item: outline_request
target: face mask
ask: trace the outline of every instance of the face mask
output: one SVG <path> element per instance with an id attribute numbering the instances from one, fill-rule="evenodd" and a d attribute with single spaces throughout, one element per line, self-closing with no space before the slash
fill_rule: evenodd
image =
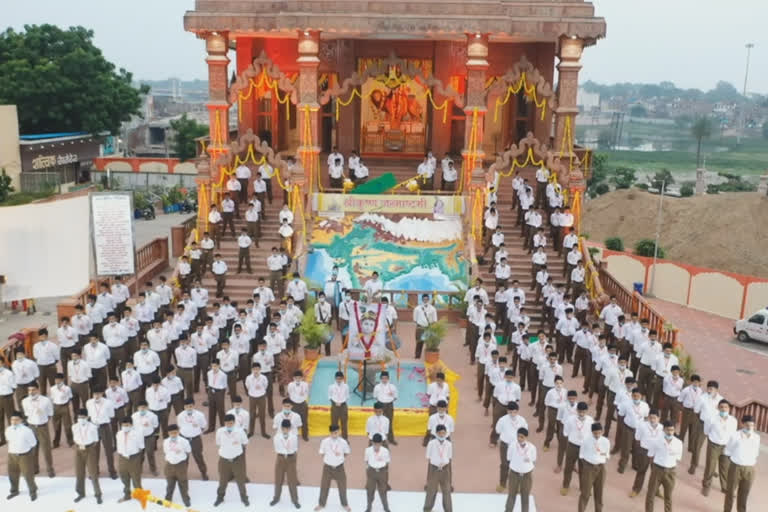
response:
<path id="1" fill-rule="evenodd" d="M 126 433 L 131 431 L 131 427 L 129 426 L 122 426 L 122 431 Z"/>
<path id="2" fill-rule="evenodd" d="M 325 299 L 326 298 L 323 297 L 319 298 L 319 302 L 322 303 L 326 302 L 325 301 Z"/>
<path id="3" fill-rule="evenodd" d="M 290 414 L 291 410 L 290 408 L 283 408 L 283 414 L 287 416 L 288 415 Z"/>
<path id="4" fill-rule="evenodd" d="M 744 427 L 742 430 L 743 432 L 747 434 L 752 434 L 750 433 L 754 430 L 750 427 Z"/>
<path id="5" fill-rule="evenodd" d="M 226 427 L 228 433 L 231 433 L 233 431 L 233 427 Z"/>
<path id="6" fill-rule="evenodd" d="M 172 441 L 176 441 L 178 438 L 178 436 L 176 435 L 171 435 L 170 438 Z"/>
<path id="7" fill-rule="evenodd" d="M 283 433 L 283 437 L 284 439 L 288 439 L 289 435 L 289 433 Z"/>
<path id="8" fill-rule="evenodd" d="M 664 356 L 666 358 L 670 358 L 671 354 L 665 353 Z"/>
<path id="9" fill-rule="evenodd" d="M 633 403 L 636 405 L 638 405 L 640 402 L 640 400 L 638 399 L 633 399 Z"/>
<path id="10" fill-rule="evenodd" d="M 79 417 L 78 422 L 81 425 L 85 425 L 87 423 L 87 419 L 85 418 L 80 418 Z"/>
<path id="11" fill-rule="evenodd" d="M 665 439 L 669 441 L 670 439 L 671 441 L 674 436 L 671 434 L 665 434 Z"/>
<path id="12" fill-rule="evenodd" d="M 147 350 L 149 349 L 145 348 L 140 349 L 142 350 L 142 353 L 146 353 L 149 351 Z"/>
<path id="13" fill-rule="evenodd" d="M 141 410 L 140 413 L 141 416 L 145 416 L 147 412 L 146 410 Z"/>
<path id="14" fill-rule="evenodd" d="M 445 437 L 439 436 L 438 435 L 438 439 L 440 443 L 443 443 L 445 441 Z"/>
<path id="15" fill-rule="evenodd" d="M 721 411 L 720 410 L 719 415 L 724 418 L 728 416 L 728 411 Z"/>
<path id="16" fill-rule="evenodd" d="M 193 412 L 193 410 L 189 409 L 191 410 L 188 410 L 186 411 L 188 416 L 191 416 Z"/>

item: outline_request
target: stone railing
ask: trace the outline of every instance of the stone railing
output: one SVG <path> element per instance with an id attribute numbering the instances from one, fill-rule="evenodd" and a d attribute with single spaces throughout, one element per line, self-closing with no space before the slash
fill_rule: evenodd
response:
<path id="1" fill-rule="evenodd" d="M 749 399 L 742 402 L 735 403 L 733 409 L 733 415 L 740 420 L 743 416 L 748 414 L 753 416 L 755 421 L 755 429 L 761 432 L 768 433 L 768 404 L 758 400 Z"/>
<path id="2" fill-rule="evenodd" d="M 600 269 L 600 279 L 605 293 L 609 296 L 615 296 L 618 304 L 626 314 L 637 312 L 640 319 L 647 318 L 649 321 L 649 329 L 653 329 L 657 330 L 660 342 L 665 343 L 671 343 L 676 346 L 679 344 L 679 330 L 670 326 L 661 313 L 660 313 L 644 298 L 639 293 L 629 290 L 620 283 L 605 269 Z"/>

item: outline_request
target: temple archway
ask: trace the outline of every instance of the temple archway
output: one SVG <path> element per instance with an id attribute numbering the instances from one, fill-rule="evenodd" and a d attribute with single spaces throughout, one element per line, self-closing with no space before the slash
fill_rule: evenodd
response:
<path id="1" fill-rule="evenodd" d="M 287 75 L 262 51 L 246 69 L 242 71 L 229 88 L 228 99 L 230 105 L 237 104 L 239 133 L 244 135 L 250 129 L 271 146 L 288 149 L 287 135 L 291 118 L 296 116 L 295 107 L 298 101 L 298 89 L 293 80 Z"/>
<path id="2" fill-rule="evenodd" d="M 552 86 L 533 64 L 524 56 L 502 75 L 490 78 L 485 97 L 488 110 L 486 121 L 486 151 L 491 148 L 487 147 L 493 140 L 493 150 L 498 151 L 502 148 L 507 148 L 525 138 L 529 132 L 533 132 L 541 140 L 547 140 L 551 131 L 550 123 L 552 114 L 557 106 L 556 95 Z"/>
<path id="3" fill-rule="evenodd" d="M 558 181 L 567 183 L 567 177 L 576 174 L 582 174 L 578 162 L 574 160 L 573 163 L 569 163 L 568 155 L 563 155 L 563 159 L 557 152 L 550 149 L 548 145 L 541 143 L 531 131 L 524 138 L 496 157 L 496 159 L 490 166 L 486 174 L 487 181 L 491 181 L 495 171 L 502 175 L 509 173 L 513 167 L 523 168 L 529 166 L 543 165 L 552 173 L 556 173 Z"/>

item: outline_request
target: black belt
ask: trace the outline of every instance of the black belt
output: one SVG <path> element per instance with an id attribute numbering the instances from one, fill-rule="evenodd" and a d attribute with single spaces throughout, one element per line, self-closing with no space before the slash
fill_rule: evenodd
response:
<path id="1" fill-rule="evenodd" d="M 46 364 L 47 365 L 38 364 L 39 367 L 44 368 L 46 368 L 57 365 L 56 364 L 54 361 L 54 363 Z"/>
<path id="2" fill-rule="evenodd" d="M 0 398 L 4 398 L 13 397 L 13 392 L 8 394 L 2 395 L 0 395 Z"/>
<path id="3" fill-rule="evenodd" d="M 222 392 L 226 391 L 226 388 L 220 388 L 222 389 L 216 388 L 209 388 L 214 392 Z"/>
<path id="4" fill-rule="evenodd" d="M 388 467 L 386 464 L 384 467 L 378 468 L 374 468 L 370 466 L 367 468 L 377 472 L 384 471 L 388 469 Z"/>

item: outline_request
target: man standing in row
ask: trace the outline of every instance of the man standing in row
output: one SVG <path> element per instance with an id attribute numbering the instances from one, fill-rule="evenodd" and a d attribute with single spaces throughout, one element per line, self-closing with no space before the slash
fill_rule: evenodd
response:
<path id="1" fill-rule="evenodd" d="M 323 467 L 318 504 L 314 510 L 319 511 L 324 509 L 326 505 L 330 486 L 332 480 L 336 480 L 340 501 L 343 509 L 348 512 L 352 509 L 348 506 L 346 487 L 347 480 L 344 465 L 345 460 L 350 451 L 350 447 L 346 440 L 340 438 L 339 433 L 340 430 L 338 424 L 329 426 L 330 436 L 324 439 L 320 444 L 319 454 L 323 456 Z"/>
<path id="2" fill-rule="evenodd" d="M 102 494 L 99 481 L 98 468 L 99 446 L 99 434 L 98 427 L 88 420 L 88 413 L 86 409 L 82 408 L 77 411 L 77 422 L 72 427 L 72 433 L 75 444 L 76 490 L 77 495 L 73 502 L 77 503 L 85 498 L 85 482 L 86 470 L 91 481 L 96 499 L 98 504 L 102 504 Z"/>

